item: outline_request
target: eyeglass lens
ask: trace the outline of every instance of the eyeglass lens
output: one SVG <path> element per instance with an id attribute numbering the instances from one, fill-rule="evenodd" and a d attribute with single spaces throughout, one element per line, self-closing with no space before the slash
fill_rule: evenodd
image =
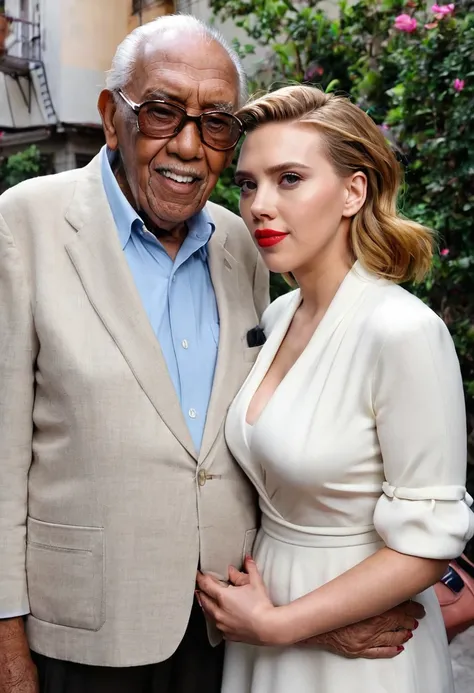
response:
<path id="1" fill-rule="evenodd" d="M 139 111 L 139 125 L 142 133 L 149 137 L 162 138 L 173 135 L 187 116 L 184 112 L 170 104 L 162 103 L 145 103 Z M 234 146 L 240 137 L 241 131 L 239 123 L 230 113 L 215 113 L 210 114 L 202 113 L 201 120 L 202 138 L 205 144 L 218 149 L 225 149 Z"/>

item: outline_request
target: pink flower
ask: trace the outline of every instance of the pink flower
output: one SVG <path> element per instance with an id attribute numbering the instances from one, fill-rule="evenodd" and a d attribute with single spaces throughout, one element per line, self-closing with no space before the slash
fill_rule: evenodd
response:
<path id="1" fill-rule="evenodd" d="M 441 250 L 440 253 L 441 256 L 444 257 L 448 256 L 450 252 L 448 248 L 445 248 Z"/>
<path id="2" fill-rule="evenodd" d="M 438 26 L 438 22 L 436 21 L 429 23 L 424 25 L 426 29 L 430 30 L 435 28 Z"/>
<path id="3" fill-rule="evenodd" d="M 304 79 L 308 81 L 321 77 L 324 73 L 324 68 L 317 64 L 313 64 L 309 66 L 304 75 Z"/>
<path id="4" fill-rule="evenodd" d="M 407 14 L 401 14 L 395 18 L 395 28 L 400 31 L 408 33 L 411 33 L 415 31 L 417 27 L 417 20 L 409 15 Z"/>
<path id="5" fill-rule="evenodd" d="M 457 78 L 454 81 L 453 86 L 455 90 L 455 91 L 460 92 L 464 89 L 465 84 L 465 80 L 464 80 Z"/>
<path id="6" fill-rule="evenodd" d="M 454 11 L 455 7 L 454 3 L 451 3 L 447 5 L 442 5 L 434 4 L 431 8 L 432 12 L 436 14 L 438 19 L 442 18 L 442 17 L 451 15 Z"/>

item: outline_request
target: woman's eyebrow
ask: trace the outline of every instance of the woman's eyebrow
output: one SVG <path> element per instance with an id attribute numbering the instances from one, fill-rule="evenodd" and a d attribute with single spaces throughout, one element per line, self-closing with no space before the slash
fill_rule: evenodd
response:
<path id="1" fill-rule="evenodd" d="M 265 173 L 270 175 L 284 171 L 287 171 L 293 169 L 298 169 L 311 170 L 311 167 L 307 165 L 300 162 L 289 161 L 283 163 L 272 166 L 264 170 Z M 252 174 L 250 172 L 242 170 L 237 170 L 234 178 L 248 177 L 252 177 Z"/>

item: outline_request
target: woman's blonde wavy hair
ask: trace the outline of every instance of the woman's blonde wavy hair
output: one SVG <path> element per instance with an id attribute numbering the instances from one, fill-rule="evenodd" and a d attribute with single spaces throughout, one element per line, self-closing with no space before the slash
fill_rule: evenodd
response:
<path id="1" fill-rule="evenodd" d="M 433 232 L 413 221 L 404 218 L 397 213 L 397 199 L 402 179 L 401 167 L 383 135 L 369 116 L 347 98 L 324 92 L 316 87 L 301 85 L 284 87 L 254 99 L 238 111 L 237 115 L 243 123 L 247 134 L 265 123 L 291 121 L 312 124 L 322 133 L 329 157 L 337 174 L 344 178 L 359 170 L 367 176 L 367 198 L 361 209 L 351 220 L 350 242 L 353 255 L 369 270 L 394 282 L 421 281 L 430 268 L 433 251 Z"/>

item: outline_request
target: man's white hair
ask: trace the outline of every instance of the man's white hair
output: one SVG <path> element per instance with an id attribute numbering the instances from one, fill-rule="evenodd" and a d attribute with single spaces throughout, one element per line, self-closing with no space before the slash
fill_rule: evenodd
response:
<path id="1" fill-rule="evenodd" d="M 126 87 L 133 78 L 136 61 L 143 43 L 152 37 L 170 30 L 176 30 L 181 33 L 197 34 L 200 38 L 217 42 L 227 53 L 237 72 L 239 85 L 238 105 L 242 106 L 245 102 L 247 97 L 247 79 L 241 61 L 237 54 L 218 31 L 191 15 L 175 15 L 161 16 L 152 21 L 138 27 L 128 34 L 118 47 L 112 61 L 112 66 L 106 75 L 106 88 L 113 92 Z"/>

